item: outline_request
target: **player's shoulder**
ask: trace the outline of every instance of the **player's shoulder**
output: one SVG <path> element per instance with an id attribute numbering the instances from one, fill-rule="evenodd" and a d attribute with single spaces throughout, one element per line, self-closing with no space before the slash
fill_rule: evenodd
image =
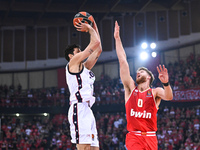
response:
<path id="1" fill-rule="evenodd" d="M 151 89 L 155 91 L 165 90 L 161 87 L 156 87 L 154 88 Z"/>
<path id="2" fill-rule="evenodd" d="M 156 95 L 164 90 L 162 87 L 155 87 L 157 88 L 152 88 L 152 93 L 153 91 L 154 95 Z"/>
<path id="3" fill-rule="evenodd" d="M 65 69 L 68 69 L 69 65 L 69 63 L 67 63 L 65 67 Z"/>

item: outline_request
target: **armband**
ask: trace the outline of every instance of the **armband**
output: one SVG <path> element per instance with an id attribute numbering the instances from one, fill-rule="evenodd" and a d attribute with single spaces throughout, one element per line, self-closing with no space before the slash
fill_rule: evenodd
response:
<path id="1" fill-rule="evenodd" d="M 168 86 L 169 84 L 169 82 L 165 83 L 161 83 L 164 85 L 162 86 Z"/>

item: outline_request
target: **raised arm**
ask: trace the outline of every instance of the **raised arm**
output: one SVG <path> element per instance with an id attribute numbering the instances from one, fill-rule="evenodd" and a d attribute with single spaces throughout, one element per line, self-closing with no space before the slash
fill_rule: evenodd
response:
<path id="1" fill-rule="evenodd" d="M 74 56 L 72 60 L 70 60 L 71 65 L 73 63 L 79 64 L 84 60 L 90 56 L 99 46 L 100 44 L 100 40 L 96 32 L 89 24 L 83 23 L 79 20 L 79 23 L 77 23 L 77 25 L 75 26 L 79 32 L 80 31 L 86 30 L 84 31 L 89 32 L 90 36 L 90 42 L 89 44 L 84 51 L 80 52 Z"/>
<path id="2" fill-rule="evenodd" d="M 91 70 L 96 63 L 102 51 L 101 39 L 100 36 L 96 22 L 94 20 L 93 28 L 96 32 L 99 40 L 100 42 L 99 46 L 95 49 L 94 50 L 94 51 L 88 58 L 84 64 L 84 65 L 87 69 Z"/>
<path id="3" fill-rule="evenodd" d="M 120 66 L 120 77 L 124 86 L 125 90 L 125 101 L 127 101 L 127 100 L 130 95 L 132 91 L 135 87 L 135 83 L 130 75 L 129 65 L 128 64 L 126 56 L 125 51 L 122 44 L 119 31 L 120 31 L 120 28 L 117 21 L 115 23 L 114 35 L 116 48 L 116 50 Z"/>
<path id="4" fill-rule="evenodd" d="M 171 87 L 169 83 L 169 79 L 167 67 L 166 69 L 164 65 L 163 66 L 159 65 L 157 68 L 157 70 L 159 74 L 159 78 L 163 85 L 164 89 L 163 88 L 159 88 L 159 87 L 155 89 L 156 91 L 156 96 L 159 97 L 164 100 L 172 100 L 173 98 L 173 93 Z"/>

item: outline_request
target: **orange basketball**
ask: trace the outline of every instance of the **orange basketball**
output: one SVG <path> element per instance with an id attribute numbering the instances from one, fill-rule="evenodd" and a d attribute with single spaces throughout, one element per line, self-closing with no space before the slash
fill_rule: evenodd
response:
<path id="1" fill-rule="evenodd" d="M 76 21 L 78 24 L 78 18 L 81 22 L 86 23 L 92 26 L 93 26 L 94 20 L 93 16 L 87 12 L 82 11 L 82 12 L 77 13 L 74 17 L 73 22 L 74 27 L 76 25 Z M 84 32 L 86 31 L 81 31 Z"/>

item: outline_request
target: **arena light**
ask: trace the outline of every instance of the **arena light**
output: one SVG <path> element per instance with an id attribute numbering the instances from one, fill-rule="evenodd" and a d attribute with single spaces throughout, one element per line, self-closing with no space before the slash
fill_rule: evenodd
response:
<path id="1" fill-rule="evenodd" d="M 148 57 L 148 53 L 146 52 L 141 52 L 140 55 L 140 59 L 142 60 L 146 60 Z"/>
<path id="2" fill-rule="evenodd" d="M 146 49 L 148 46 L 146 42 L 143 42 L 141 45 L 142 49 Z"/>
<path id="3" fill-rule="evenodd" d="M 156 43 L 151 43 L 150 45 L 151 49 L 155 49 L 156 47 Z"/>
<path id="4" fill-rule="evenodd" d="M 46 113 L 43 114 L 45 117 L 49 115 Z"/>
<path id="5" fill-rule="evenodd" d="M 19 117 L 19 113 L 16 113 L 16 116 Z"/>
<path id="6" fill-rule="evenodd" d="M 154 59 L 157 55 L 157 53 L 156 52 L 152 52 L 151 54 L 153 58 L 154 56 Z"/>

